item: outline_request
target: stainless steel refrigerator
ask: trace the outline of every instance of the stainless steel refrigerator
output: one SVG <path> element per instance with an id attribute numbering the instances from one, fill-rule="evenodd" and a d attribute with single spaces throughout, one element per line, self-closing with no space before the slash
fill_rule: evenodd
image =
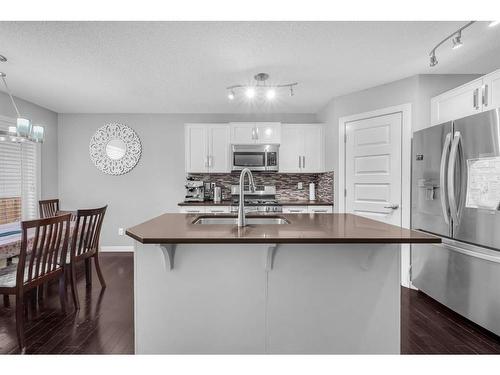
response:
<path id="1" fill-rule="evenodd" d="M 412 245 L 411 254 L 412 261 L 411 274 L 412 283 L 419 289 L 453 310 L 500 336 L 500 211 L 495 202 L 498 197 L 496 189 L 500 189 L 500 177 L 497 172 L 500 168 L 500 110 L 496 109 L 435 126 L 414 133 L 412 156 L 412 228 L 441 236 L 444 242 L 439 245 Z"/>

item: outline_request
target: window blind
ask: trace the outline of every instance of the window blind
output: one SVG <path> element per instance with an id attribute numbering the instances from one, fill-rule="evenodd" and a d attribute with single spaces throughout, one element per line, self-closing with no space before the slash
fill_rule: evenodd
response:
<path id="1" fill-rule="evenodd" d="M 0 141 L 0 224 L 23 220 L 27 220 L 37 218 L 37 208 L 38 194 L 37 173 L 38 159 L 37 144 L 29 142 L 19 143 L 15 143 L 7 141 Z M 0 120 L 0 128 L 5 130 L 14 123 L 4 120 Z"/>

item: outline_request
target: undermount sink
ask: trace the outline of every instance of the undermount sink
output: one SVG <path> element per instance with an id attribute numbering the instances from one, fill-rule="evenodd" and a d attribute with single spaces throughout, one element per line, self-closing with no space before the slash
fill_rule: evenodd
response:
<path id="1" fill-rule="evenodd" d="M 246 220 L 247 225 L 278 225 L 289 224 L 289 221 L 281 217 L 247 217 Z M 200 217 L 194 221 L 193 224 L 199 224 L 212 225 L 216 224 L 229 225 L 237 225 L 238 221 L 237 217 Z"/>

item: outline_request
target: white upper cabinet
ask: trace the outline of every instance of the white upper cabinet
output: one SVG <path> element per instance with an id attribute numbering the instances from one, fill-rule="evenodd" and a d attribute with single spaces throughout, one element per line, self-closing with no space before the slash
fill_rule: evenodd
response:
<path id="1" fill-rule="evenodd" d="M 432 98 L 431 101 L 431 125 L 437 124 L 458 119 L 481 112 L 486 111 L 500 107 L 500 69 L 489 74 Z"/>
<path id="2" fill-rule="evenodd" d="M 280 172 L 285 173 L 311 173 L 324 172 L 325 156 L 324 127 L 322 124 L 282 124 L 282 136 L 280 148 Z"/>
<path id="3" fill-rule="evenodd" d="M 291 125 L 284 125 L 282 127 L 282 138 L 279 151 L 279 172 L 289 173 L 300 172 L 302 152 L 303 150 L 303 130 L 301 126 Z"/>
<path id="4" fill-rule="evenodd" d="M 185 168 L 187 173 L 223 173 L 230 172 L 230 132 L 228 124 L 186 124 L 185 129 Z"/>
<path id="5" fill-rule="evenodd" d="M 481 91 L 482 89 L 482 79 L 478 79 L 444 93 L 431 99 L 431 124 L 433 125 L 457 119 L 478 113 L 482 111 Z"/>
<path id="6" fill-rule="evenodd" d="M 494 72 L 483 77 L 483 86 L 482 90 L 483 104 L 483 109 L 488 110 L 500 107 L 500 70 Z"/>
<path id="7" fill-rule="evenodd" d="M 231 133 L 231 144 L 255 144 L 255 123 L 230 123 Z"/>
<path id="8" fill-rule="evenodd" d="M 231 144 L 279 144 L 281 141 L 281 123 L 252 122 L 252 123 L 230 123 L 231 131 Z"/>
<path id="9" fill-rule="evenodd" d="M 302 171 L 310 173 L 315 172 L 324 172 L 325 170 L 324 164 L 325 160 L 325 148 L 324 125 L 308 125 L 304 127 L 304 148 L 302 164 Z"/>
<path id="10" fill-rule="evenodd" d="M 223 124 L 221 125 L 209 125 L 208 130 L 208 140 L 209 144 L 208 151 L 208 162 L 209 172 L 214 173 L 223 173 L 230 172 L 231 168 L 230 161 L 230 130 L 228 124 Z"/>
<path id="11" fill-rule="evenodd" d="M 185 166 L 186 172 L 193 173 L 204 173 L 208 172 L 208 129 L 207 125 L 200 124 L 202 125 L 185 125 Z"/>

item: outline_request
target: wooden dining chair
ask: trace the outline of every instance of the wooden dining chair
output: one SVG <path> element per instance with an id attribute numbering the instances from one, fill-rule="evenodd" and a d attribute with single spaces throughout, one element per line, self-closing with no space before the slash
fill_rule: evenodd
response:
<path id="1" fill-rule="evenodd" d="M 59 199 L 50 199 L 46 200 L 40 200 L 39 203 L 39 214 L 40 218 L 46 218 L 55 216 L 56 214 L 59 210 Z"/>
<path id="2" fill-rule="evenodd" d="M 9 295 L 15 295 L 16 303 L 16 326 L 18 341 L 21 352 L 25 351 L 24 314 L 26 298 L 30 292 L 34 292 L 36 288 L 54 279 L 59 279 L 59 294 L 62 312 L 66 313 L 66 286 L 64 268 L 68 249 L 70 233 L 70 214 L 22 222 L 21 227 L 22 232 L 21 245 L 18 263 L 0 269 L 0 294 Z"/>
<path id="3" fill-rule="evenodd" d="M 76 223 L 70 247 L 69 256 L 67 260 L 67 268 L 70 274 L 70 281 L 73 300 L 76 309 L 79 309 L 79 300 L 76 285 L 76 265 L 84 260 L 85 264 L 85 274 L 87 286 L 92 285 L 92 277 L 91 260 L 93 259 L 98 277 L 102 288 L 106 288 L 106 284 L 99 263 L 99 242 L 102 225 L 107 206 L 95 209 L 79 209 L 76 214 Z"/>

